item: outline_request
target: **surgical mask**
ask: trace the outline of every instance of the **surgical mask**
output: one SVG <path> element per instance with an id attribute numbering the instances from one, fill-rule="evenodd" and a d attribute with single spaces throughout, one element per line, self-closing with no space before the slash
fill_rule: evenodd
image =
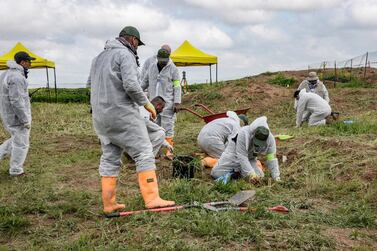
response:
<path id="1" fill-rule="evenodd" d="M 313 81 L 309 81 L 309 88 L 311 89 L 315 89 L 317 85 L 317 80 Z"/>
<path id="2" fill-rule="evenodd" d="M 159 66 L 162 68 L 164 68 L 167 64 L 167 62 L 158 61 Z"/>

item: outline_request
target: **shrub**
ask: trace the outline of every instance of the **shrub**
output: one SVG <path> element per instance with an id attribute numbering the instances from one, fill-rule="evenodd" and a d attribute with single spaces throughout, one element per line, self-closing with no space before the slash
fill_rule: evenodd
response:
<path id="1" fill-rule="evenodd" d="M 280 73 L 273 78 L 268 81 L 271 84 L 279 85 L 281 86 L 288 87 L 294 84 L 297 80 L 295 78 L 291 77 L 286 77 L 284 74 Z"/>

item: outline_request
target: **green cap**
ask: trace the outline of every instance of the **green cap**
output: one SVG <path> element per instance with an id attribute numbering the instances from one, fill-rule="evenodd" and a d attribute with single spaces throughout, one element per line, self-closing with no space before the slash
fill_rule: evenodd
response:
<path id="1" fill-rule="evenodd" d="M 168 51 L 164 49 L 159 49 L 157 55 L 157 60 L 161 62 L 167 62 L 169 61 L 169 57 L 170 55 Z"/>
<path id="2" fill-rule="evenodd" d="M 138 30 L 135 27 L 131 26 L 128 26 L 124 27 L 121 31 L 119 35 L 119 37 L 125 36 L 127 35 L 136 37 L 139 41 L 139 46 L 144 45 L 146 45 L 141 41 L 140 36 L 140 34 Z"/>
<path id="3" fill-rule="evenodd" d="M 267 140 L 269 135 L 269 131 L 266 127 L 262 126 L 258 126 L 256 130 L 254 136 L 254 145 L 260 148 L 263 148 L 267 146 Z"/>

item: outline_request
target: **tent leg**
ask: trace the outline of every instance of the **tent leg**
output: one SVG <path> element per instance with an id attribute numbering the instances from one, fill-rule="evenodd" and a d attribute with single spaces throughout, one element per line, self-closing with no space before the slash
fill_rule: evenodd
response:
<path id="1" fill-rule="evenodd" d="M 209 65 L 210 73 L 210 84 L 212 84 L 212 77 L 211 64 Z"/>
<path id="2" fill-rule="evenodd" d="M 218 64 L 216 64 L 216 85 L 218 82 Z"/>
<path id="3" fill-rule="evenodd" d="M 55 96 L 55 101 L 57 104 L 58 100 L 57 85 L 56 80 L 56 70 L 54 66 L 53 70 L 54 68 L 54 82 Z"/>
<path id="4" fill-rule="evenodd" d="M 48 96 L 48 101 L 51 102 L 50 86 L 49 81 L 49 76 L 48 67 L 46 67 L 46 72 L 47 82 Z"/>

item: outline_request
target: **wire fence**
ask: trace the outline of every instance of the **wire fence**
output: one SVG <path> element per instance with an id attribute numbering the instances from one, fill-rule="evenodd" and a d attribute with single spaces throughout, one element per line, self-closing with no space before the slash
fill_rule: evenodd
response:
<path id="1" fill-rule="evenodd" d="M 355 78 L 362 79 L 368 83 L 368 80 L 372 80 L 376 79 L 377 75 L 377 51 L 372 52 L 366 52 L 365 54 L 349 59 L 341 61 L 325 61 L 318 63 L 308 65 L 308 71 L 316 71 L 320 75 L 322 79 L 330 81 L 334 81 L 334 86 L 336 82 L 347 82 Z"/>

